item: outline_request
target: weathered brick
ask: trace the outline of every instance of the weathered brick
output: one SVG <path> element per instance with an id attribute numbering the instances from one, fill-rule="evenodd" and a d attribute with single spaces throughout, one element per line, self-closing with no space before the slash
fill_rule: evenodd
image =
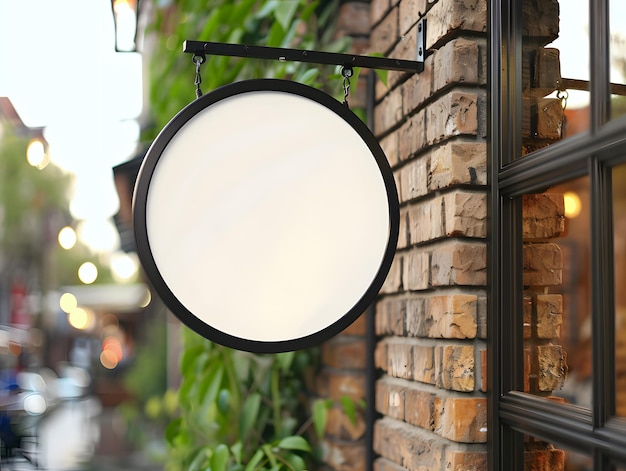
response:
<path id="1" fill-rule="evenodd" d="M 433 78 L 433 90 L 438 91 L 450 85 L 462 83 L 471 84 L 477 84 L 481 83 L 480 76 L 481 61 L 479 59 L 480 50 L 477 41 L 463 38 L 458 38 L 447 43 L 434 54 L 434 68 L 437 72 Z"/>
<path id="2" fill-rule="evenodd" d="M 558 37 L 559 31 L 559 0 L 531 1 L 526 0 L 522 2 L 522 34 L 528 42 L 532 42 L 537 45 L 545 45 L 550 43 Z"/>
<path id="3" fill-rule="evenodd" d="M 404 262 L 402 254 L 397 252 L 393 260 L 388 274 L 379 293 L 384 294 L 391 293 L 395 293 L 402 290 L 402 286 L 403 282 L 402 278 L 403 272 L 403 266 Z"/>
<path id="4" fill-rule="evenodd" d="M 487 232 L 487 198 L 486 193 L 473 193 L 462 191 L 457 191 L 446 194 L 443 199 L 445 206 L 445 236 L 462 236 L 484 238 Z"/>
<path id="5" fill-rule="evenodd" d="M 321 443 L 322 453 L 322 457 L 325 463 L 329 464 L 334 471 L 361 471 L 366 468 L 366 459 L 365 446 L 359 443 L 339 441 L 333 441 L 325 440 Z"/>
<path id="6" fill-rule="evenodd" d="M 562 255 L 560 247 L 557 244 L 549 243 L 523 244 L 523 282 L 525 286 L 553 286 L 562 284 Z"/>
<path id="7" fill-rule="evenodd" d="M 406 318 L 405 323 L 407 335 L 417 337 L 427 337 L 432 324 L 432 317 L 427 315 L 426 306 L 426 298 L 419 296 L 414 296 L 407 299 L 406 304 Z"/>
<path id="8" fill-rule="evenodd" d="M 433 70 L 435 70 L 433 64 L 434 56 L 430 56 L 425 59 L 423 72 L 410 75 L 408 79 L 402 84 L 404 101 L 403 99 L 404 113 L 407 115 L 411 114 L 423 105 L 426 100 L 430 98 L 434 76 Z M 399 73 L 390 74 L 389 75 L 389 84 L 394 85 L 400 78 Z"/>
<path id="9" fill-rule="evenodd" d="M 481 375 L 480 382 L 480 390 L 483 392 L 487 392 L 488 382 L 488 378 L 487 373 L 488 369 L 487 364 L 487 354 L 488 352 L 485 348 L 480 351 L 480 363 L 481 361 L 480 368 Z"/>
<path id="10" fill-rule="evenodd" d="M 409 423 L 431 431 L 434 429 L 434 404 L 436 396 L 434 393 L 420 389 L 418 385 L 410 385 L 404 390 L 405 408 L 405 421 Z"/>
<path id="11" fill-rule="evenodd" d="M 367 327 L 366 314 L 363 314 L 357 318 L 354 322 L 344 329 L 341 333 L 342 336 L 349 335 L 357 335 L 362 336 L 366 334 Z"/>
<path id="12" fill-rule="evenodd" d="M 386 370 L 389 375 L 394 377 L 406 379 L 413 379 L 413 367 L 414 355 L 413 353 L 414 345 L 402 339 L 395 339 L 387 343 L 387 366 Z"/>
<path id="13" fill-rule="evenodd" d="M 388 342 L 384 340 L 383 341 L 379 341 L 376 345 L 374 352 L 374 363 L 375 367 L 383 371 L 387 371 L 388 359 L 387 350 Z"/>
<path id="14" fill-rule="evenodd" d="M 348 373 L 344 372 L 330 372 L 327 374 L 328 380 L 328 397 L 334 400 L 339 400 L 342 396 L 346 396 L 352 399 L 356 400 L 365 399 L 365 384 L 366 382 L 365 373 L 355 372 Z"/>
<path id="15" fill-rule="evenodd" d="M 564 199 L 562 194 L 552 193 L 545 193 L 543 194 L 527 194 L 522 197 L 522 224 L 523 236 L 525 240 L 551 238 L 560 236 L 565 230 L 565 220 Z"/>
<path id="16" fill-rule="evenodd" d="M 455 241 L 451 241 L 439 245 L 432 253 L 431 264 L 431 282 L 433 286 L 466 285 L 486 285 L 486 247 L 484 243 L 479 243 Z"/>
<path id="17" fill-rule="evenodd" d="M 343 369 L 363 369 L 366 365 L 366 347 L 364 338 L 339 335 L 322 345 L 322 362 L 326 365 L 334 368 Z"/>
<path id="18" fill-rule="evenodd" d="M 426 323 L 430 328 L 427 333 L 428 337 L 437 338 L 451 338 L 460 339 L 475 338 L 477 331 L 477 323 L 476 319 L 477 305 L 477 296 L 466 294 L 450 294 L 452 295 L 434 296 L 428 298 L 427 305 L 426 316 L 430 321 Z"/>
<path id="19" fill-rule="evenodd" d="M 427 186 L 428 176 L 427 159 L 423 158 L 413 160 L 399 170 L 399 189 L 400 199 L 401 203 L 409 201 L 418 197 L 426 195 L 428 191 Z"/>
<path id="20" fill-rule="evenodd" d="M 436 239 L 444 236 L 444 226 L 442 214 L 445 209 L 443 202 L 443 196 L 438 196 L 433 199 L 421 200 L 409 207 L 407 211 L 409 243 L 414 244 Z"/>
<path id="21" fill-rule="evenodd" d="M 403 118 L 403 107 L 402 88 L 396 88 L 386 95 L 382 102 L 376 106 L 374 112 L 375 116 L 374 127 L 374 133 L 377 135 L 381 135 L 387 132 L 392 128 L 402 122 Z"/>
<path id="22" fill-rule="evenodd" d="M 390 10 L 390 0 L 371 0 L 370 5 L 370 24 L 373 26 L 382 20 Z"/>
<path id="23" fill-rule="evenodd" d="M 487 28 L 487 0 L 455 0 L 443 1 L 439 0 L 429 11 L 427 17 L 427 29 L 426 46 L 428 50 L 454 32 L 461 31 L 486 32 Z"/>
<path id="24" fill-rule="evenodd" d="M 405 321 L 407 306 L 407 300 L 404 298 L 390 297 L 384 299 L 378 303 L 377 308 L 375 327 L 377 335 L 395 335 L 402 336 L 406 334 Z"/>
<path id="25" fill-rule="evenodd" d="M 470 392 L 474 390 L 475 378 L 475 370 L 474 347 L 470 345 L 447 345 L 435 347 L 435 366 L 436 386 L 446 389 L 463 392 Z"/>
<path id="26" fill-rule="evenodd" d="M 565 468 L 565 454 L 564 450 L 554 448 L 550 449 L 524 451 L 524 469 L 532 471 L 563 471 Z"/>
<path id="27" fill-rule="evenodd" d="M 380 455 L 398 464 L 408 471 L 425 471 L 440 468 L 444 444 L 441 439 L 433 434 L 400 421 L 384 417 L 376 422 L 374 428 L 374 450 Z"/>
<path id="28" fill-rule="evenodd" d="M 552 139 L 556 140 L 561 139 L 564 120 L 564 111 L 562 105 L 561 100 L 557 98 L 539 98 L 536 102 L 536 126 L 535 137 L 545 139 Z"/>
<path id="29" fill-rule="evenodd" d="M 390 10 L 380 23 L 378 23 L 370 33 L 370 39 L 372 51 L 383 54 L 388 54 L 399 37 L 398 20 L 399 12 L 397 7 Z"/>
<path id="30" fill-rule="evenodd" d="M 429 271 L 430 267 L 429 254 L 421 250 L 415 250 L 406 254 L 405 258 L 403 278 L 405 287 L 408 290 L 424 290 L 429 288 Z"/>
<path id="31" fill-rule="evenodd" d="M 339 9 L 336 25 L 336 36 L 364 35 L 368 35 L 370 31 L 370 17 L 369 4 L 358 1 L 350 1 L 342 4 Z"/>
<path id="32" fill-rule="evenodd" d="M 477 307 L 476 311 L 477 313 L 476 317 L 477 321 L 477 338 L 483 339 L 487 339 L 487 322 L 488 318 L 487 313 L 487 300 L 486 296 L 478 296 L 477 301 Z"/>
<path id="33" fill-rule="evenodd" d="M 472 398 L 451 397 L 447 398 L 439 398 L 435 400 L 435 432 L 443 437 L 453 441 L 467 443 L 485 443 L 487 436 L 487 403 L 485 398 Z"/>
<path id="34" fill-rule="evenodd" d="M 357 441 L 364 437 L 366 431 L 366 427 L 364 413 L 362 409 L 356 408 L 353 422 L 341 407 L 331 407 L 328 411 L 325 432 L 326 435 L 343 440 Z"/>
<path id="35" fill-rule="evenodd" d="M 445 455 L 445 464 L 444 469 L 447 471 L 486 471 L 488 468 L 488 455 L 486 451 L 458 450 L 453 450 L 447 449 Z"/>
<path id="36" fill-rule="evenodd" d="M 533 298 L 529 295 L 524 295 L 522 303 L 523 309 L 523 335 L 524 339 L 530 339 L 532 335 L 532 322 L 533 302 Z"/>
<path id="37" fill-rule="evenodd" d="M 537 347 L 538 369 L 538 389 L 541 391 L 554 391 L 562 388 L 565 382 L 567 376 L 568 368 L 566 361 L 566 354 L 560 345 L 541 345 Z"/>
<path id="38" fill-rule="evenodd" d="M 467 184 L 486 185 L 486 159 L 487 151 L 486 144 L 482 143 L 455 141 L 434 148 L 430 154 L 429 177 L 428 187 L 432 190 L 440 189 L 459 184 Z"/>
<path id="39" fill-rule="evenodd" d="M 401 0 L 399 4 L 399 16 L 400 34 L 406 34 L 415 24 L 420 15 L 426 13 L 426 0 Z"/>
<path id="40" fill-rule="evenodd" d="M 536 324 L 537 337 L 544 339 L 556 339 L 560 338 L 561 332 L 561 327 L 563 320 L 563 299 L 561 294 L 539 294 L 536 298 L 537 326 Z"/>
<path id="41" fill-rule="evenodd" d="M 405 207 L 401 207 L 400 210 L 399 233 L 398 235 L 397 250 L 403 249 L 408 247 L 411 243 L 409 229 L 409 210 Z"/>
<path id="42" fill-rule="evenodd" d="M 406 471 L 406 468 L 402 467 L 385 458 L 379 457 L 373 462 L 373 471 Z"/>
<path id="43" fill-rule="evenodd" d="M 416 153 L 423 149 L 426 144 L 426 133 L 425 112 L 421 111 L 410 118 L 403 124 L 398 133 L 399 139 L 399 156 L 402 161 L 410 159 Z M 426 189 L 426 179 L 424 179 L 424 189 Z"/>
<path id="44" fill-rule="evenodd" d="M 412 366 L 413 368 L 413 378 L 418 381 L 430 384 L 435 384 L 434 352 L 434 347 L 430 345 L 415 345 L 412 350 L 413 356 Z"/>
<path id="45" fill-rule="evenodd" d="M 451 91 L 427 107 L 427 121 L 428 123 L 426 135 L 428 144 L 433 144 L 447 139 L 454 136 L 463 135 L 477 135 L 478 131 L 478 97 L 477 93 L 458 91 Z"/>
<path id="46" fill-rule="evenodd" d="M 404 420 L 405 412 L 405 398 L 406 384 L 395 381 L 391 378 L 382 378 L 376 382 L 375 397 L 375 401 L 376 411 L 386 416 L 401 420 Z"/>
<path id="47" fill-rule="evenodd" d="M 397 133 L 393 133 L 386 136 L 379 140 L 379 143 L 391 167 L 395 167 L 400 161 L 399 150 L 398 135 Z"/>

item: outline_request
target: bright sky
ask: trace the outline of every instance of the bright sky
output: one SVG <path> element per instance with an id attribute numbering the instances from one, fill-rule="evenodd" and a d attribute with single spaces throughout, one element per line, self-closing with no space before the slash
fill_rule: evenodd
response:
<path id="1" fill-rule="evenodd" d="M 0 0 L 0 96 L 8 96 L 25 124 L 30 127 L 44 127 L 44 135 L 50 146 L 50 156 L 53 162 L 76 175 L 75 195 L 70 207 L 76 219 L 92 221 L 96 224 L 104 224 L 117 212 L 119 205 L 113 182 L 112 167 L 127 160 L 135 151 L 139 136 L 139 126 L 135 120 L 142 111 L 141 55 L 134 53 L 115 53 L 114 26 L 110 0 Z"/>
<path id="2" fill-rule="evenodd" d="M 559 4 L 560 10 L 560 25 L 559 38 L 548 46 L 559 49 L 561 62 L 561 73 L 563 77 L 574 79 L 589 80 L 589 23 L 588 0 L 560 0 Z M 612 34 L 619 34 L 622 38 L 626 38 L 626 0 L 610 0 L 610 29 Z M 574 108 L 588 105 L 588 92 L 571 91 L 568 101 L 568 108 Z M 618 83 L 626 83 L 626 78 L 622 70 L 611 68 L 611 81 Z M 626 54 L 626 51 L 610 51 L 614 53 Z"/>

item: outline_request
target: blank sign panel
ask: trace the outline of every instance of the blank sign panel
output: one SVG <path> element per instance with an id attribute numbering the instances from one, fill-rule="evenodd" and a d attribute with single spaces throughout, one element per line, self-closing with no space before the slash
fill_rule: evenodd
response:
<path id="1" fill-rule="evenodd" d="M 395 251 L 398 229 L 398 202 L 393 177 L 382 150 L 371 132 L 346 106 L 321 91 L 294 82 L 267 79 L 238 82 L 208 93 L 186 107 L 166 126 L 149 149 L 142 165 L 135 188 L 134 225 L 139 257 L 147 275 L 167 307 L 192 329 L 209 339 L 230 347 L 257 352 L 277 352 L 304 348 L 323 341 L 344 329 L 374 300 L 388 272 Z"/>

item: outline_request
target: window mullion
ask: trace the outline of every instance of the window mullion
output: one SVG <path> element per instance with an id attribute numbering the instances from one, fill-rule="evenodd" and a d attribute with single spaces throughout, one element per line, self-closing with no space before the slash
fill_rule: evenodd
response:
<path id="1" fill-rule="evenodd" d="M 593 134 L 610 119 L 610 90 L 609 81 L 610 74 L 609 61 L 610 55 L 609 0 L 590 0 L 590 57 L 591 97 L 591 129 Z"/>
<path id="2" fill-rule="evenodd" d="M 614 284 L 612 267 L 613 263 L 613 229 L 611 169 L 602 165 L 596 158 L 590 158 L 591 195 L 591 236 L 592 256 L 591 265 L 592 303 L 593 383 L 593 428 L 602 428 L 615 412 L 615 382 L 614 373 L 615 369 L 614 306 L 613 292 Z"/>

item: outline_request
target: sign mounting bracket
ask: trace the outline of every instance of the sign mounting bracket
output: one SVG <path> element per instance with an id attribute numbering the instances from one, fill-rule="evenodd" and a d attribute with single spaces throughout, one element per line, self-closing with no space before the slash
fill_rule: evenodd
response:
<path id="1" fill-rule="evenodd" d="M 416 60 L 407 60 L 370 56 L 296 49 L 249 45 L 186 40 L 183 44 L 183 52 L 202 55 L 213 55 L 287 61 L 302 62 L 331 65 L 368 68 L 372 69 L 389 70 L 420 73 L 424 70 L 425 51 L 426 19 L 421 19 L 417 25 Z"/>

